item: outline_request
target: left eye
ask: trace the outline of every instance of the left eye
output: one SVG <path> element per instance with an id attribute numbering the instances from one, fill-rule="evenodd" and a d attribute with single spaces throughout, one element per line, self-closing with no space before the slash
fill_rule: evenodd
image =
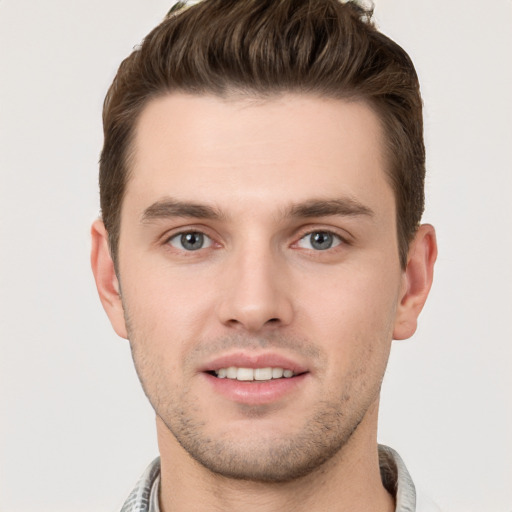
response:
<path id="1" fill-rule="evenodd" d="M 188 251 L 197 251 L 197 250 L 209 247 L 212 245 L 212 240 L 202 232 L 192 232 L 185 232 L 175 235 L 168 240 L 168 243 L 173 247 L 177 249 Z"/>
<path id="2" fill-rule="evenodd" d="M 297 245 L 302 248 L 306 249 L 310 249 L 320 251 L 326 250 L 338 246 L 343 242 L 339 236 L 327 231 L 316 231 L 307 234 L 298 241 Z"/>

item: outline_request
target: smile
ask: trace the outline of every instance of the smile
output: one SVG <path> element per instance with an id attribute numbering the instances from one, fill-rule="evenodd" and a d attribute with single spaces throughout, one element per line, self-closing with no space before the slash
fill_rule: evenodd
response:
<path id="1" fill-rule="evenodd" d="M 214 392 L 231 402 L 248 405 L 263 405 L 278 402 L 287 398 L 291 400 L 310 379 L 310 369 L 299 362 L 275 353 L 253 354 L 246 352 L 238 352 L 219 356 L 198 370 Z"/>
<path id="2" fill-rule="evenodd" d="M 290 378 L 295 375 L 293 371 L 289 369 L 285 369 L 281 367 L 247 368 L 231 366 L 226 368 L 221 368 L 213 372 L 218 378 L 223 378 L 241 381 L 268 381 L 273 379 Z"/>

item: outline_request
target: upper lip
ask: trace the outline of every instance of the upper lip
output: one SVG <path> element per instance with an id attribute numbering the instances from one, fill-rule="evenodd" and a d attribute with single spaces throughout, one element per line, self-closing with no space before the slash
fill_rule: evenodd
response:
<path id="1" fill-rule="evenodd" d="M 200 372 L 209 372 L 216 371 L 222 368 L 234 367 L 243 368 L 264 368 L 268 367 L 288 369 L 291 370 L 296 374 L 304 373 L 308 371 L 307 367 L 300 363 L 290 358 L 274 353 L 257 353 L 238 352 L 219 356 L 199 368 Z"/>

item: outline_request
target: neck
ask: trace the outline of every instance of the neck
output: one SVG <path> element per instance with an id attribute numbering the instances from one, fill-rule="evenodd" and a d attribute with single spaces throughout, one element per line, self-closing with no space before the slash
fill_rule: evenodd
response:
<path id="1" fill-rule="evenodd" d="M 161 512 L 185 512 L 191 510 L 198 512 L 220 511 L 225 512 L 237 511 L 243 508 L 244 512 L 274 512 L 291 509 L 297 512 L 354 512 L 358 511 L 391 512 L 395 510 L 394 500 L 383 487 L 380 474 L 376 431 L 378 403 L 369 411 L 349 440 L 333 457 L 309 474 L 289 482 L 271 483 L 232 479 L 213 473 L 195 461 L 183 449 L 161 421 L 157 418 L 157 426 L 161 459 L 161 479 L 160 502 Z"/>

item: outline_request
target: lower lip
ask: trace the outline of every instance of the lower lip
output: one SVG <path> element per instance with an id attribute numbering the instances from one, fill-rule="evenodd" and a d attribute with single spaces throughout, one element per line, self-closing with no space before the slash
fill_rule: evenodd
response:
<path id="1" fill-rule="evenodd" d="M 243 404 L 254 405 L 259 405 L 273 403 L 293 393 L 304 381 L 307 377 L 307 373 L 288 378 L 274 379 L 267 381 L 239 381 L 234 379 L 222 378 L 218 378 L 204 372 L 204 376 L 217 393 L 232 401 Z"/>

